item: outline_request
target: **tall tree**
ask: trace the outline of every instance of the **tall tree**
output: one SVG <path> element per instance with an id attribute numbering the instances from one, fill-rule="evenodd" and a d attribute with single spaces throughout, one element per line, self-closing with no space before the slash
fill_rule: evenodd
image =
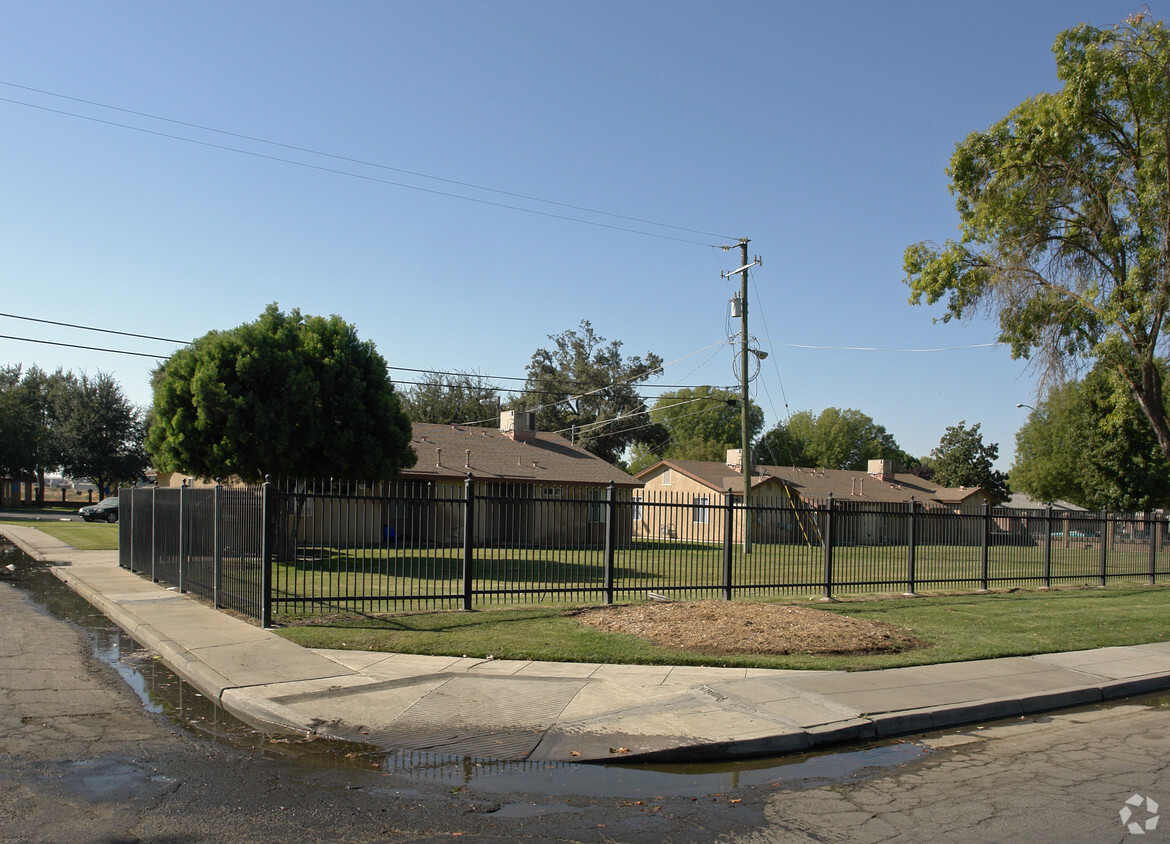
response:
<path id="1" fill-rule="evenodd" d="M 595 334 L 589 321 L 583 319 L 577 329 L 548 337 L 554 344 L 552 349 L 538 348 L 527 367 L 527 378 L 519 409 L 536 409 L 538 427 L 544 431 L 562 432 L 588 451 L 612 463 L 617 463 L 625 449 L 634 443 L 659 441 L 661 437 L 648 427 L 645 403 L 634 388 L 660 372 L 663 360 L 654 353 L 623 359 L 620 341 L 609 341 Z"/>
<path id="2" fill-rule="evenodd" d="M 998 457 L 998 443 L 984 444 L 979 422 L 967 428 L 964 420 L 955 426 L 948 426 L 939 444 L 931 453 L 931 461 L 934 472 L 933 481 L 943 487 L 978 487 L 998 501 L 1004 501 L 1009 495 L 1006 473 L 994 468 L 994 462 Z"/>
<path id="3" fill-rule="evenodd" d="M 467 373 L 454 374 L 431 372 L 423 375 L 421 380 L 401 394 L 401 401 L 404 409 L 412 421 L 441 424 L 463 423 L 488 420 L 490 427 L 498 427 L 499 421 L 497 413 L 501 403 L 498 391 L 478 375 Z"/>
<path id="4" fill-rule="evenodd" d="M 811 411 L 801 411 L 792 415 L 787 423 L 778 426 L 764 436 L 760 444 L 761 460 L 772 460 L 777 465 L 804 465 L 830 469 L 844 469 L 860 471 L 867 469 L 869 460 L 883 458 L 898 460 L 905 456 L 890 433 L 867 415 L 858 410 L 829 407 L 815 417 Z"/>
<path id="5" fill-rule="evenodd" d="M 635 443 L 629 471 L 634 474 L 662 459 L 724 461 L 728 448 L 740 448 L 742 443 L 742 413 L 739 393 L 706 385 L 692 388 L 683 388 L 661 394 L 649 412 L 649 419 L 665 434 L 659 443 Z M 749 400 L 748 416 L 749 440 L 754 441 L 764 425 L 763 410 Z"/>
<path id="6" fill-rule="evenodd" d="M 1140 409 L 1125 384 L 1109 366 L 1098 365 L 1080 382 L 1071 382 L 1049 393 L 1017 434 L 1016 462 L 1011 471 L 1012 486 L 1042 501 L 1065 500 L 1090 509 L 1118 511 L 1139 511 L 1170 505 L 1170 467 Z"/>
<path id="7" fill-rule="evenodd" d="M 67 377 L 61 369 L 50 376 L 35 365 L 25 370 L 20 364 L 0 367 L 0 474 L 18 479 L 37 478 L 38 500 L 43 500 L 45 472 L 59 469 L 61 461 L 49 415 L 49 397 L 54 387 Z"/>
<path id="8" fill-rule="evenodd" d="M 112 376 L 100 372 L 94 377 L 69 375 L 57 380 L 49 392 L 49 413 L 52 429 L 52 438 L 58 453 L 62 469 L 67 476 L 91 481 L 104 493 L 122 482 L 134 482 L 140 480 L 148 464 L 144 443 L 145 428 L 141 411 L 130 402 Z"/>
<path id="9" fill-rule="evenodd" d="M 1104 362 L 1118 373 L 1140 406 L 1165 456 L 1170 457 L 1170 430 L 1162 374 L 1157 367 L 1170 300 L 1170 34 L 1162 24 L 1138 14 L 1119 26 L 1103 29 L 1081 24 L 1058 35 L 1054 48 L 1061 91 L 1028 98 L 987 131 L 973 133 L 957 146 L 948 171 L 960 218 L 961 242 L 914 244 L 904 252 L 911 302 L 933 304 L 946 297 L 945 321 L 983 307 L 998 314 L 1001 340 L 1011 345 L 1013 356 L 1033 358 L 1055 383 L 1067 368 L 1091 359 Z"/>
<path id="10" fill-rule="evenodd" d="M 268 474 L 299 477 L 325 477 L 378 480 L 391 478 L 414 461 L 409 420 L 388 377 L 387 364 L 371 342 L 359 340 L 355 329 L 338 317 L 302 316 L 298 309 L 284 315 L 274 303 L 255 321 L 228 331 L 213 331 L 180 350 L 155 372 L 153 413 L 147 445 L 159 471 L 178 471 L 205 478 L 230 477 L 256 482 Z"/>
<path id="11" fill-rule="evenodd" d="M 1012 490 L 1024 493 L 1041 502 L 1067 501 L 1081 506 L 1085 496 L 1081 467 L 1084 451 L 1082 446 L 1086 425 L 1079 381 L 1071 381 L 1051 388 L 1016 435 L 1015 461 L 1010 471 Z"/>

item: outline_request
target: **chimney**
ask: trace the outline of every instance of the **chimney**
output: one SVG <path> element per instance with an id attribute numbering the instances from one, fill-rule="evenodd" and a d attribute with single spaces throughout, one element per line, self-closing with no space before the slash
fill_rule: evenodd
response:
<path id="1" fill-rule="evenodd" d="M 441 460 L 441 455 L 442 449 L 437 447 L 435 450 L 436 454 L 436 467 L 442 467 Z"/>
<path id="2" fill-rule="evenodd" d="M 868 474 L 876 477 L 880 480 L 888 483 L 893 481 L 895 476 L 893 460 L 887 459 L 872 459 L 868 461 Z"/>
<path id="3" fill-rule="evenodd" d="M 728 468 L 733 470 L 742 474 L 743 470 L 743 461 L 742 459 L 743 453 L 742 449 L 728 449 L 726 453 L 726 464 Z"/>

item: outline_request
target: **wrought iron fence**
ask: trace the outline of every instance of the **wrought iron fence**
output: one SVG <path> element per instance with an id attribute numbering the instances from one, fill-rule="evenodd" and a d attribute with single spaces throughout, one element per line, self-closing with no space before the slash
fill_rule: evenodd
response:
<path id="1" fill-rule="evenodd" d="M 651 496 L 643 491 L 481 483 L 470 479 L 459 484 L 295 482 L 248 487 L 122 489 L 120 565 L 271 625 L 274 616 L 559 602 L 596 603 L 637 599 L 653 593 L 675 598 L 794 596 L 832 597 L 846 594 L 990 589 L 1012 586 L 1103 585 L 1112 582 L 1158 582 L 1170 575 L 1165 514 L 1118 514 L 991 508 L 965 513 L 918 503 L 886 504 L 828 499 L 814 503 L 754 498 L 747 512 L 731 495 Z"/>

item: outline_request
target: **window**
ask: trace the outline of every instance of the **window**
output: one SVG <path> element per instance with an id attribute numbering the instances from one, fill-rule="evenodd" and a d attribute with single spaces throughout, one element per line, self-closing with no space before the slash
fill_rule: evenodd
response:
<path id="1" fill-rule="evenodd" d="M 692 506 L 692 519 L 693 523 L 700 523 L 704 524 L 708 523 L 709 517 L 709 508 L 710 500 L 708 496 L 694 496 Z"/>
<path id="2" fill-rule="evenodd" d="M 589 491 L 588 497 L 590 502 L 589 507 L 588 521 L 591 523 L 599 523 L 605 521 L 605 504 L 606 490 L 602 489 L 593 489 Z"/>
<path id="3" fill-rule="evenodd" d="M 558 486 L 544 486 L 542 489 L 542 494 L 545 499 L 562 499 L 562 488 Z"/>
<path id="4" fill-rule="evenodd" d="M 633 521 L 637 522 L 642 521 L 642 504 L 643 498 L 641 494 L 634 494 L 633 499 L 634 505 L 632 509 L 633 511 Z"/>
<path id="5" fill-rule="evenodd" d="M 672 482 L 671 475 L 671 468 L 666 468 L 663 472 L 661 482 L 663 486 L 670 486 Z"/>

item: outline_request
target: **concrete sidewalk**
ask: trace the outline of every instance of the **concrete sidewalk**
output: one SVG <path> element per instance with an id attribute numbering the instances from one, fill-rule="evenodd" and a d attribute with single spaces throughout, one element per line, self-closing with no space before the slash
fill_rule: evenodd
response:
<path id="1" fill-rule="evenodd" d="M 864 741 L 1170 689 L 1170 643 L 862 672 L 797 671 L 534 662 L 307 649 L 118 567 L 116 552 L 81 552 L 31 527 L 0 525 L 0 532 L 36 559 L 58 563 L 53 572 L 198 690 L 241 719 L 270 728 L 303 731 L 385 747 L 494 759 L 564 761 L 707 760 L 797 752 L 835 743 Z"/>

